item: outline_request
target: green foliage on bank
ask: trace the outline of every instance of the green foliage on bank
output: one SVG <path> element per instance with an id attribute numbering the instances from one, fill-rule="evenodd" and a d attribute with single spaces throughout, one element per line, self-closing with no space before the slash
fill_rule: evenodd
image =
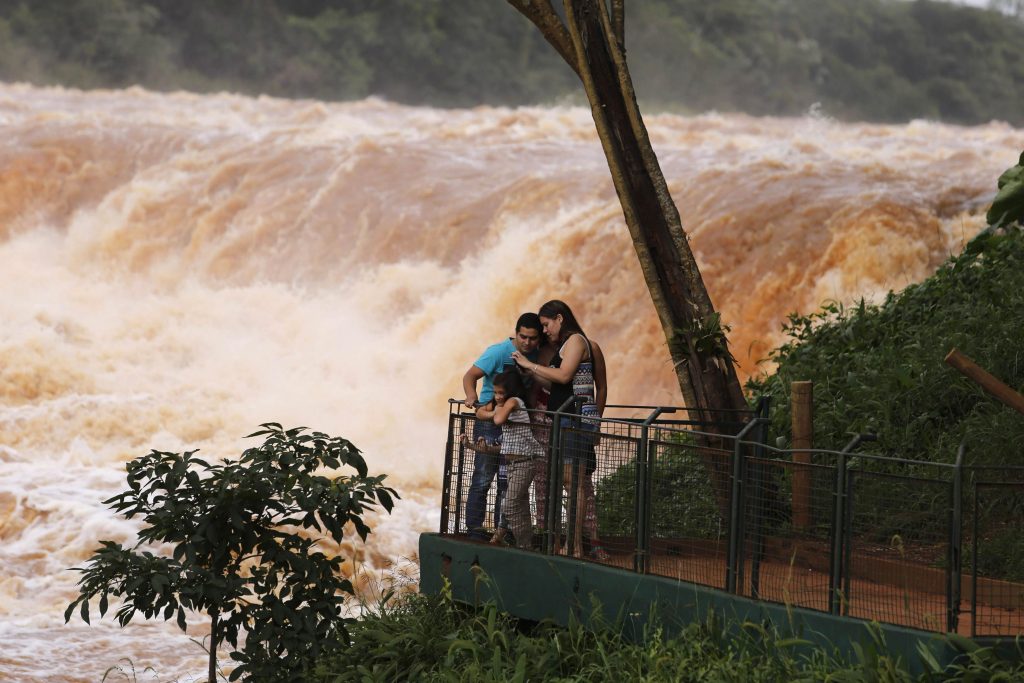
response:
<path id="1" fill-rule="evenodd" d="M 1024 391 L 1024 362 L 1019 341 L 1024 338 L 1024 161 L 1023 153 L 1019 163 L 1002 174 L 998 181 L 999 192 L 988 216 L 991 225 L 929 278 L 898 293 L 890 292 L 882 303 L 847 306 L 833 301 L 814 314 L 791 314 L 783 329 L 790 338 L 769 356 L 777 365 L 775 372 L 750 379 L 747 388 L 751 394 L 772 396 L 772 428 L 777 435 L 788 435 L 791 421 L 789 398 L 792 381 L 813 381 L 814 447 L 839 449 L 853 432 L 877 432 L 878 440 L 871 449 L 891 456 L 940 462 L 952 462 L 962 441 L 968 446 L 968 465 L 1024 465 L 1019 447 L 1024 441 L 1024 419 L 943 362 L 946 355 L 955 347 L 1012 389 Z"/>
<path id="2" fill-rule="evenodd" d="M 969 464 L 1022 464 L 1019 445 L 1024 442 L 1024 419 L 944 363 L 944 357 L 954 346 L 1013 389 L 1024 390 L 1024 365 L 1019 341 L 1024 338 L 1024 230 L 1013 227 L 981 233 L 960 255 L 947 261 L 933 276 L 898 293 L 890 293 L 880 305 L 862 302 L 850 307 L 834 302 L 813 314 L 792 314 L 785 328 L 790 340 L 771 354 L 778 367 L 773 374 L 750 380 L 748 390 L 773 396 L 772 424 L 776 434 L 788 434 L 791 417 L 788 398 L 791 381 L 814 381 L 814 446 L 839 449 L 852 432 L 876 431 L 879 439 L 870 450 L 905 458 L 951 462 L 961 441 L 967 441 Z"/>
<path id="3" fill-rule="evenodd" d="M 1022 477 L 1005 466 L 1024 466 L 1024 418 L 945 363 L 944 359 L 954 347 L 1013 390 L 1024 393 L 1024 359 L 1019 342 L 1024 336 L 1024 154 L 1018 164 L 999 176 L 997 200 L 988 214 L 990 226 L 926 280 L 889 295 L 878 305 L 862 301 L 852 307 L 833 302 L 814 314 L 792 314 L 784 329 L 790 339 L 770 354 L 777 366 L 774 372 L 748 381 L 750 394 L 772 396 L 771 431 L 785 440 L 791 425 L 790 387 L 793 381 L 813 381 L 813 447 L 840 450 L 853 433 L 877 432 L 871 452 L 923 462 L 952 463 L 964 443 L 967 465 L 1001 468 L 977 471 L 972 481 L 1010 483 Z M 983 575 L 1016 581 L 1024 580 L 1024 548 L 1019 531 L 1022 511 L 1019 489 L 984 486 L 972 492 L 975 507 L 968 511 L 978 532 L 973 544 L 965 548 L 964 563 Z M 863 537 L 882 543 L 889 536 L 924 545 L 938 538 L 935 511 L 947 509 L 944 490 L 899 477 L 870 479 L 872 498 L 887 505 L 863 506 L 858 512 Z M 866 461 L 860 467 L 934 479 L 932 468 Z"/>
<path id="4" fill-rule="evenodd" d="M 441 682 L 522 681 L 637 681 L 682 683 L 712 681 L 887 681 L 892 682 L 1024 680 L 1024 664 L 1000 657 L 997 653 L 962 639 L 956 641 L 966 654 L 961 662 L 943 669 L 925 658 L 923 675 L 911 676 L 906 662 L 889 654 L 880 632 L 873 630 L 851 658 L 813 647 L 805 640 L 782 636 L 772 625 L 727 623 L 710 615 L 707 621 L 680 625 L 670 633 L 655 619 L 638 639 L 627 639 L 615 625 L 602 620 L 596 608 L 589 628 L 574 620 L 566 629 L 547 623 L 536 625 L 517 621 L 488 603 L 477 609 L 454 603 L 448 595 L 433 596 L 411 595 L 384 606 L 378 613 L 367 615 L 351 628 L 352 642 L 347 652 L 321 659 L 313 680 L 322 683 L 406 681 Z"/>
<path id="5" fill-rule="evenodd" d="M 691 434 L 679 431 L 670 437 L 673 442 L 660 446 L 658 456 L 651 463 L 649 496 L 653 513 L 649 522 L 651 537 L 666 539 L 680 538 L 718 540 L 725 538 L 728 530 L 724 518 L 715 501 L 713 487 L 708 485 L 708 465 L 700 458 L 695 449 L 698 440 Z M 636 469 L 635 461 L 631 460 L 596 481 L 596 490 L 598 526 L 603 536 L 632 537 L 636 532 L 634 516 Z"/>
<path id="6" fill-rule="evenodd" d="M 215 0 L 0 0 L 0 79 L 91 88 L 142 85 L 153 89 L 223 90 L 336 100 L 378 95 L 403 103 L 460 106 L 581 101 L 581 86 L 534 27 L 503 0 L 253 0 L 243 3 Z M 970 124 L 998 118 L 1017 124 L 1024 122 L 1024 21 L 998 13 L 929 0 L 631 0 L 627 5 L 627 49 L 639 98 L 653 107 L 697 111 L 713 109 L 777 115 L 800 114 L 818 102 L 826 113 L 845 119 L 892 121 L 923 117 Z"/>

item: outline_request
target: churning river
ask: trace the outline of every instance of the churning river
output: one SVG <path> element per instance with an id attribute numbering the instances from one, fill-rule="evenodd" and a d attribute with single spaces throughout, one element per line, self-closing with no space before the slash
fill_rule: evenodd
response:
<path id="1" fill-rule="evenodd" d="M 640 274 L 588 110 L 577 108 L 443 110 L 405 107 L 374 99 L 342 104 L 219 95 L 155 94 L 138 89 L 86 92 L 0 84 L 0 643 L 0 681 L 99 681 L 111 665 L 134 666 L 141 681 L 200 678 L 205 654 L 174 626 L 138 620 L 122 630 L 111 617 L 63 625 L 62 611 L 75 594 L 76 572 L 101 539 L 131 542 L 136 526 L 114 516 L 100 502 L 123 489 L 123 463 L 150 450 L 200 449 L 207 458 L 237 455 L 248 445 L 242 437 L 267 420 L 311 427 L 354 440 L 376 472 L 387 472 L 403 497 L 393 516 L 377 520 L 369 545 L 345 544 L 364 571 L 413 557 L 418 532 L 436 528 L 448 397 L 461 395 L 461 375 L 483 347 L 509 333 L 517 315 L 555 297 L 567 300 L 608 356 L 611 403 L 674 403 L 679 400 L 663 337 Z M 713 299 L 733 329 L 731 344 L 746 376 L 778 341 L 788 311 L 811 311 L 824 301 L 874 297 L 925 277 L 980 229 L 998 177 L 1024 149 L 1024 131 L 999 122 L 966 128 L 921 121 L 900 125 L 845 124 L 818 115 L 784 120 L 708 113 L 695 117 L 649 116 L 648 127 Z"/>

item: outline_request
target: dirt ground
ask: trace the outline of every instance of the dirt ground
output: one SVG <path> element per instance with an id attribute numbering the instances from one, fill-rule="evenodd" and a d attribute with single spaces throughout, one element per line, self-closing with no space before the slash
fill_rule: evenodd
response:
<path id="1" fill-rule="evenodd" d="M 929 590 L 932 580 L 923 580 L 911 571 L 891 576 L 891 581 L 877 580 L 856 575 L 851 577 L 843 613 L 854 617 L 925 630 L 946 632 L 946 602 L 945 589 Z M 769 558 L 761 561 L 759 595 L 760 599 L 823 611 L 828 609 L 828 574 L 812 566 L 798 566 L 791 562 L 781 562 Z M 685 556 L 652 554 L 648 573 L 717 588 L 724 590 L 726 562 L 724 554 L 693 555 Z M 957 633 L 967 636 L 1015 635 L 1024 633 L 1024 611 L 1018 607 L 993 604 L 982 601 L 980 589 L 976 620 L 971 613 L 969 593 L 962 602 L 957 627 Z M 633 554 L 618 552 L 611 546 L 609 558 L 602 563 L 633 570 Z M 744 594 L 750 596 L 750 561 L 744 566 Z M 922 571 L 936 572 L 930 567 Z"/>

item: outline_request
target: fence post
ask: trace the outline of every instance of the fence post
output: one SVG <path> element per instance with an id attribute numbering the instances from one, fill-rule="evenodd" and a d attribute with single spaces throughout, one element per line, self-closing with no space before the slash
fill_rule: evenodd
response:
<path id="1" fill-rule="evenodd" d="M 764 521 L 770 510 L 772 491 L 770 487 L 771 471 L 765 462 L 765 447 L 768 435 L 768 397 L 762 397 L 757 408 L 757 415 L 762 418 L 758 432 L 755 454 L 756 464 L 753 477 L 755 490 L 759 492 L 759 503 L 756 507 L 756 513 L 752 538 L 754 550 L 750 571 L 750 593 L 752 598 L 758 599 L 760 594 L 760 579 L 761 563 L 765 554 Z"/>
<path id="2" fill-rule="evenodd" d="M 807 466 L 811 463 L 810 451 L 813 447 L 813 383 L 809 381 L 796 381 L 791 383 L 792 455 L 794 466 L 792 474 L 792 517 L 794 529 L 805 530 L 811 526 L 810 510 L 811 490 L 811 472 Z"/>
<path id="3" fill-rule="evenodd" d="M 458 461 L 456 469 L 456 486 L 455 507 L 454 532 L 458 533 L 463 520 L 463 486 L 465 469 L 466 447 L 460 442 L 457 447 L 458 457 Z M 453 415 L 453 419 L 450 422 L 449 427 L 450 433 L 453 428 L 455 417 L 457 417 L 460 423 L 460 434 L 466 434 L 466 419 L 461 414 L 461 408 L 456 408 L 457 415 Z M 453 438 L 453 432 L 449 438 Z"/>
<path id="4" fill-rule="evenodd" d="M 832 614 L 839 614 L 839 598 L 841 579 L 842 558 L 844 554 L 844 518 L 845 480 L 847 461 L 847 448 L 838 457 L 836 468 L 832 530 L 833 535 L 830 562 L 830 570 L 828 611 Z"/>
<path id="5" fill-rule="evenodd" d="M 727 567 L 726 576 L 726 591 L 732 593 L 737 592 L 738 580 L 741 569 L 740 551 L 742 528 L 741 520 L 743 508 L 743 472 L 742 441 L 749 431 L 761 422 L 761 418 L 754 418 L 744 426 L 735 438 L 732 468 L 732 484 L 730 498 L 730 510 Z"/>
<path id="6" fill-rule="evenodd" d="M 552 429 L 550 439 L 551 453 L 548 465 L 548 493 L 547 508 L 545 512 L 547 537 L 543 548 L 546 554 L 553 554 L 556 535 L 561 536 L 561 512 L 562 506 L 561 495 L 563 488 L 563 471 L 561 453 L 562 448 L 561 427 L 561 419 L 567 407 L 574 404 L 579 398 L 573 395 L 557 408 L 553 416 Z"/>
<path id="7" fill-rule="evenodd" d="M 544 541 L 543 553 L 551 555 L 554 551 L 556 534 L 560 537 L 561 531 L 561 480 L 561 433 L 560 416 L 557 411 L 553 417 L 550 438 L 550 452 L 548 466 L 548 484 L 547 507 L 544 512 L 546 533 Z"/>
<path id="8" fill-rule="evenodd" d="M 832 614 L 839 614 L 841 605 L 842 579 L 844 562 L 847 552 L 846 544 L 850 542 L 847 532 L 845 517 L 847 504 L 846 497 L 846 470 L 850 453 L 865 441 L 875 441 L 878 437 L 872 433 L 861 433 L 854 436 L 839 454 L 837 462 L 832 527 L 833 540 L 831 549 L 830 566 L 828 611 Z M 851 503 L 850 510 L 851 519 L 853 507 Z"/>
<path id="9" fill-rule="evenodd" d="M 649 493 L 650 489 L 649 462 L 651 455 L 649 448 L 649 426 L 662 414 L 668 412 L 676 412 L 676 408 L 658 407 L 642 422 L 640 440 L 637 446 L 635 488 L 635 509 L 634 513 L 636 522 L 635 534 L 634 571 L 647 574 L 650 551 L 650 534 L 649 525 L 651 506 Z"/>
<path id="10" fill-rule="evenodd" d="M 955 464 L 951 489 L 952 502 L 951 509 L 948 563 L 947 610 L 948 608 L 947 631 L 954 634 L 957 630 L 959 618 L 962 587 L 962 531 L 963 517 L 962 502 L 963 480 L 963 464 L 965 452 L 965 443 L 960 443 Z"/>
<path id="11" fill-rule="evenodd" d="M 449 533 L 449 522 L 451 498 L 451 483 L 454 445 L 454 423 L 458 410 L 453 410 L 453 406 L 458 404 L 453 399 L 449 399 L 449 415 L 442 484 L 442 495 L 440 517 L 439 533 Z M 461 486 L 459 486 L 457 496 L 461 499 Z M 458 519 L 456 519 L 455 533 L 458 531 Z M 458 511 L 459 502 L 455 503 Z"/>
<path id="12" fill-rule="evenodd" d="M 846 467 L 845 476 L 846 480 L 845 491 L 845 501 L 843 527 L 844 539 L 842 572 L 843 582 L 843 614 L 849 616 L 852 597 L 852 573 L 851 569 L 852 557 L 852 530 L 854 487 L 857 472 Z"/>
<path id="13" fill-rule="evenodd" d="M 979 497 L 977 472 L 974 472 L 972 478 L 973 508 L 972 551 L 971 555 L 972 561 L 971 614 L 971 630 L 970 635 L 972 638 L 976 636 L 977 614 L 978 574 L 979 565 L 978 560 L 979 512 Z"/>

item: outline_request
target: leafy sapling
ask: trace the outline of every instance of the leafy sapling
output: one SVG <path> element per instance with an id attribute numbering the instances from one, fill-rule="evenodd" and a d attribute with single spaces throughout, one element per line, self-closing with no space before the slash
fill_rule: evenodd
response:
<path id="1" fill-rule="evenodd" d="M 65 611 L 65 622 L 77 611 L 88 624 L 91 600 L 97 597 L 100 616 L 106 613 L 111 596 L 122 601 L 115 618 L 125 627 L 137 612 L 148 618 L 174 619 L 184 631 L 188 609 L 210 615 L 209 683 L 216 681 L 216 649 L 223 642 L 228 643 L 238 664 L 229 678 L 257 681 L 293 681 L 305 679 L 307 666 L 317 656 L 347 646 L 349 619 L 341 617 L 345 596 L 354 594 L 352 583 L 339 573 L 343 558 L 318 551 L 316 536 L 324 534 L 341 543 L 348 522 L 364 542 L 370 531 L 362 514 L 379 507 L 390 513 L 398 496 L 393 489 L 382 485 L 386 475 L 370 476 L 360 450 L 345 439 L 299 428 L 285 430 L 278 423 L 267 423 L 249 437 L 263 437 L 262 445 L 245 450 L 239 459 L 213 465 L 195 456 L 195 450 L 180 454 L 154 451 L 126 464 L 128 490 L 103 502 L 121 515 L 143 520 L 137 544 L 130 549 L 106 540 L 80 570 L 79 595 Z M 170 544 L 171 556 L 139 549 L 144 545 Z M 356 470 L 354 475 L 324 476 L 316 472 L 346 467 Z M 244 644 L 239 648 L 239 634 L 245 631 Z"/>

